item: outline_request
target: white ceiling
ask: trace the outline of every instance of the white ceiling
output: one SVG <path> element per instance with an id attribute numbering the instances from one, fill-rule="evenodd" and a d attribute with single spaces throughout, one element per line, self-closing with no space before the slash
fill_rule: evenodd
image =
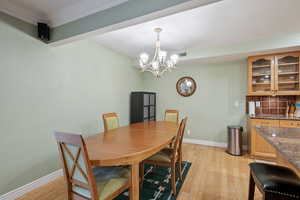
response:
<path id="1" fill-rule="evenodd" d="M 128 1 L 129 0 L 0 0 L 0 11 L 2 11 L 31 23 L 36 24 L 37 21 L 40 21 L 48 23 L 52 26 L 55 27 L 80 18 L 94 13 L 99 11 L 104 10 Z"/>
<path id="2" fill-rule="evenodd" d="M 161 37 L 163 49 L 173 52 L 181 52 L 193 47 L 211 47 L 235 45 L 247 41 L 253 41 L 274 36 L 282 36 L 292 33 L 300 33 L 300 0 L 225 0 L 220 2 L 158 19 L 112 32 L 97 36 L 96 41 L 103 45 L 122 53 L 134 57 L 138 56 L 140 52 L 145 51 L 149 52 L 153 51 L 155 36 L 153 29 L 156 27 L 164 28 Z"/>

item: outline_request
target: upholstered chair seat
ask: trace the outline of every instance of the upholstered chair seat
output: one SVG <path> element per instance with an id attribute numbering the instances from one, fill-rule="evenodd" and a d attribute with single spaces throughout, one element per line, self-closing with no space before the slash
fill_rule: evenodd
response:
<path id="1" fill-rule="evenodd" d="M 171 162 L 171 156 L 173 155 L 174 151 L 172 148 L 167 148 L 163 149 L 163 150 L 148 158 L 146 159 L 148 160 L 160 162 Z"/>
<path id="2" fill-rule="evenodd" d="M 93 169 L 93 173 L 96 181 L 96 187 L 98 192 L 99 198 L 99 200 L 103 200 L 110 196 L 123 187 L 127 184 L 128 184 L 130 175 L 130 170 L 127 168 L 121 167 L 117 166 L 119 167 L 97 167 Z M 74 191 L 85 197 L 90 198 L 91 198 L 91 196 L 90 191 L 82 187 L 76 186 L 77 187 L 73 187 L 73 192 Z"/>

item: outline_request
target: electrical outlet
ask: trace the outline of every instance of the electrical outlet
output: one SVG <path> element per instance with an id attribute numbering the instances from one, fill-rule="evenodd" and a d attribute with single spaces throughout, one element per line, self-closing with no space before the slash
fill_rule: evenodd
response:
<path id="1" fill-rule="evenodd" d="M 188 129 L 187 131 L 187 135 L 190 135 L 190 130 Z"/>
<path id="2" fill-rule="evenodd" d="M 255 101 L 256 107 L 260 107 L 261 105 L 260 101 L 256 101 L 256 103 Z"/>

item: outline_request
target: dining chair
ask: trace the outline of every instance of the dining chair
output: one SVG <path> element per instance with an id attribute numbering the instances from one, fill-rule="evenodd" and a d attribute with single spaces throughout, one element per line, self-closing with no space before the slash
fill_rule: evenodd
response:
<path id="1" fill-rule="evenodd" d="M 111 200 L 116 197 L 130 187 L 130 172 L 128 169 L 121 167 L 98 167 L 92 168 L 89 159 L 87 152 L 86 146 L 82 136 L 77 134 L 68 133 L 60 132 L 55 132 L 55 136 L 58 146 L 60 156 L 63 168 L 64 175 L 67 186 L 67 200 Z"/>
<path id="2" fill-rule="evenodd" d="M 104 130 L 105 132 L 113 129 L 119 128 L 119 118 L 117 113 L 113 112 L 114 113 L 107 113 L 102 115 L 104 124 Z"/>
<path id="3" fill-rule="evenodd" d="M 166 110 L 165 113 L 165 121 L 171 122 L 178 123 L 179 119 L 179 114 L 178 110 Z"/>
<path id="4" fill-rule="evenodd" d="M 171 167 L 171 182 L 172 192 L 174 196 L 177 194 L 176 189 L 176 169 L 177 167 L 177 172 L 179 175 L 180 180 L 182 180 L 182 150 L 181 152 L 183 138 L 186 124 L 187 120 L 186 116 L 181 122 L 176 134 L 175 140 L 172 144 L 172 147 L 165 148 L 156 154 L 143 161 L 143 164 L 150 164 Z M 144 172 L 142 169 L 141 174 L 141 178 L 143 182 L 144 174 Z M 142 165 L 141 169 L 145 168 Z"/>

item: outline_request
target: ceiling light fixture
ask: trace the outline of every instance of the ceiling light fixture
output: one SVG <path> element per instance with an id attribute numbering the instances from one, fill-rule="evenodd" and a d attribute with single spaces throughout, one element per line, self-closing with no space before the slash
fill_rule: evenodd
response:
<path id="1" fill-rule="evenodd" d="M 158 78 L 162 76 L 164 72 L 169 71 L 170 71 L 175 68 L 179 58 L 180 57 L 176 54 L 171 55 L 169 59 L 167 59 L 167 52 L 162 50 L 161 51 L 160 36 L 160 32 L 163 30 L 160 28 L 155 28 L 154 30 L 157 34 L 157 39 L 155 45 L 155 49 L 154 56 L 152 59 L 152 61 L 148 62 L 149 60 L 149 55 L 146 53 L 141 53 L 140 55 L 139 62 L 142 73 L 143 72 L 147 71 L 152 73 L 154 76 L 158 77 Z"/>

